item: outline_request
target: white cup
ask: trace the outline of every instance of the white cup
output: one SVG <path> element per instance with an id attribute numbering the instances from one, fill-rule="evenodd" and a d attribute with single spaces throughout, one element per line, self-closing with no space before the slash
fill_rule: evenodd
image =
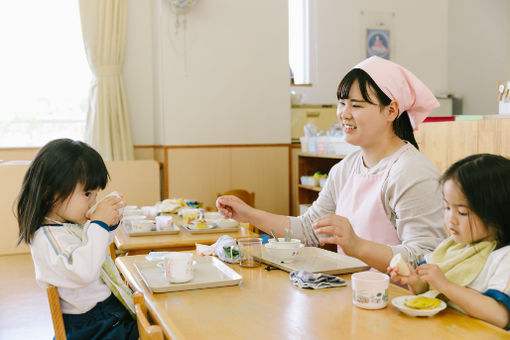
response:
<path id="1" fill-rule="evenodd" d="M 156 216 L 155 221 L 156 219 L 156 230 L 160 231 L 164 230 L 168 230 L 172 228 L 173 223 L 173 219 L 172 216 L 162 215 L 160 216 Z"/>
<path id="2" fill-rule="evenodd" d="M 158 264 L 159 267 L 163 269 L 164 275 L 166 280 L 171 283 L 182 283 L 187 282 L 193 279 L 193 266 L 194 262 L 192 253 L 178 252 L 170 252 L 164 256 L 164 261 Z"/>
<path id="3" fill-rule="evenodd" d="M 158 211 L 157 207 L 155 206 L 142 206 L 141 209 L 142 212 L 145 216 L 150 217 L 154 217 L 157 215 Z"/>
<path id="4" fill-rule="evenodd" d="M 388 275 L 382 273 L 371 271 L 366 271 L 352 274 L 351 278 L 352 290 L 352 298 L 353 304 L 359 307 L 367 309 L 378 309 L 386 307 L 388 303 L 389 277 Z"/>

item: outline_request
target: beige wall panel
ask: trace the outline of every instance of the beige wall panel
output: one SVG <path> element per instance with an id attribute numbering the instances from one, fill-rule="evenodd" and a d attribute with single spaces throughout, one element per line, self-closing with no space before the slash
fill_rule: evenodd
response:
<path id="1" fill-rule="evenodd" d="M 216 194 L 227 188 L 231 188 L 231 154 L 229 148 L 224 147 L 214 148 L 185 148 L 167 149 L 168 161 L 167 167 L 168 175 L 168 197 L 173 198 L 183 198 L 194 199 L 203 202 L 205 207 L 215 207 Z"/>
<path id="2" fill-rule="evenodd" d="M 12 148 L 1 149 L 0 147 L 0 160 L 4 161 L 15 160 L 32 160 L 35 156 L 36 154 L 39 150 L 39 148 L 29 148 L 31 149 L 23 148 L 18 148 L 20 149 Z"/>
<path id="3" fill-rule="evenodd" d="M 460 121 L 458 122 L 448 122 L 448 132 L 446 135 L 446 141 L 445 145 L 447 148 L 447 162 L 446 167 L 467 156 L 478 152 L 478 123 L 481 121 Z M 447 170 L 444 167 L 441 171 Z"/>
<path id="4" fill-rule="evenodd" d="M 154 148 L 149 148 L 145 147 L 143 148 L 139 148 L 135 147 L 134 150 L 134 155 L 136 160 L 151 160 L 155 159 L 154 150 Z"/>
<path id="5" fill-rule="evenodd" d="M 232 157 L 232 182 L 230 187 L 226 187 L 221 190 L 224 191 L 231 189 L 244 189 L 255 192 L 255 207 L 274 213 L 288 215 L 289 213 L 289 148 L 286 146 L 277 147 L 237 147 L 231 149 Z"/>
<path id="6" fill-rule="evenodd" d="M 1 188 L 0 201 L 0 217 L 2 224 L 0 242 L 0 255 L 10 254 L 29 253 L 29 248 L 25 245 L 16 246 L 18 237 L 19 228 L 14 213 L 14 203 L 19 193 L 24 176 L 29 165 L 0 165 L 0 184 Z"/>

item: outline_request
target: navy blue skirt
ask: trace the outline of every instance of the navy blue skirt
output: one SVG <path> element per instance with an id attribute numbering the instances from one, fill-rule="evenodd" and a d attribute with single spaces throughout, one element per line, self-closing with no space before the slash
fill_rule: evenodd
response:
<path id="1" fill-rule="evenodd" d="M 138 339 L 138 332 L 136 320 L 132 318 L 130 314 L 112 293 L 107 299 L 97 304 L 94 308 L 87 312 L 82 314 L 63 314 L 63 318 L 68 340 L 112 340 L 116 339 L 121 340 L 134 340 Z"/>

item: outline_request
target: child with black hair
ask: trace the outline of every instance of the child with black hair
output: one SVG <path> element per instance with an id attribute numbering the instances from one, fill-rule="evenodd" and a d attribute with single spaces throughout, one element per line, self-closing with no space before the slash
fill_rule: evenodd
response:
<path id="1" fill-rule="evenodd" d="M 42 286 L 52 284 L 58 288 L 64 323 L 68 339 L 138 339 L 137 323 L 132 314 L 134 309 L 131 292 L 123 282 L 107 250 L 108 245 L 112 242 L 115 230 L 121 219 L 120 209 L 124 207 L 125 203 L 120 196 L 109 196 L 99 203 L 94 212 L 88 212 L 95 204 L 98 191 L 105 188 L 109 176 L 105 165 L 100 155 L 85 143 L 68 139 L 58 139 L 48 143 L 39 151 L 26 173 L 18 200 L 17 213 L 19 228 L 19 241 L 30 245 L 37 282 Z"/>
<path id="2" fill-rule="evenodd" d="M 440 182 L 443 188 L 445 223 L 451 236 L 444 241 L 431 253 L 425 256 L 425 263 L 414 269 L 408 264 L 410 271 L 409 276 L 399 275 L 399 269 L 388 267 L 392 281 L 407 284 L 414 294 L 422 294 L 429 297 L 444 296 L 450 305 L 472 316 L 503 328 L 508 328 L 510 319 L 510 159 L 500 156 L 488 154 L 478 154 L 467 157 L 456 162 L 442 175 Z"/>

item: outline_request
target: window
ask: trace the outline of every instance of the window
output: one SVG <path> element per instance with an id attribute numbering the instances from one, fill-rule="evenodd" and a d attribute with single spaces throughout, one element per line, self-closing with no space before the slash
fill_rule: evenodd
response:
<path id="1" fill-rule="evenodd" d="M 66 137 L 83 140 L 88 102 L 88 91 L 92 77 L 85 55 L 81 31 L 78 1 L 62 0 L 17 0 L 0 2 L 0 42 L 2 49 L 0 56 L 0 147 L 20 147 L 41 146 L 52 139 Z"/>
<path id="2" fill-rule="evenodd" d="M 310 84 L 309 59 L 309 39 L 308 0 L 289 0 L 289 62 L 294 78 L 294 84 Z"/>

